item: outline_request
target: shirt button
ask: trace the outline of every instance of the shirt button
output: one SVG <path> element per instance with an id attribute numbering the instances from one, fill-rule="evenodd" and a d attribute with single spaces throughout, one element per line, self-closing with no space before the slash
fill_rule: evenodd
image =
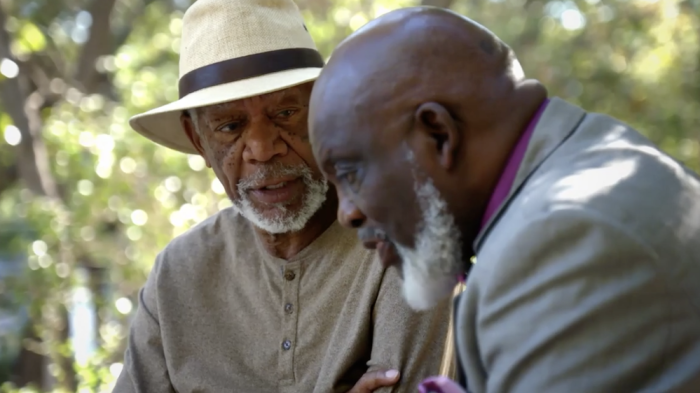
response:
<path id="1" fill-rule="evenodd" d="M 292 311 L 293 307 L 291 303 L 287 303 L 284 307 L 285 312 L 288 314 L 292 314 Z"/>
<path id="2" fill-rule="evenodd" d="M 285 350 L 289 350 L 291 347 L 291 341 L 287 340 L 284 340 L 282 344 L 282 348 Z"/>
<path id="3" fill-rule="evenodd" d="M 289 270 L 284 272 L 284 277 L 287 281 L 291 281 L 294 280 L 295 276 L 295 274 L 293 271 Z"/>

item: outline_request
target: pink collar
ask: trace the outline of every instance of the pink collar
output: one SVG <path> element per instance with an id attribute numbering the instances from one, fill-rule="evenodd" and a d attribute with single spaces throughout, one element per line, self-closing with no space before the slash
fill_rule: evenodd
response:
<path id="1" fill-rule="evenodd" d="M 505 168 L 493 192 L 482 220 L 480 229 L 483 229 L 487 223 L 506 199 L 510 192 L 519 168 L 527 149 L 530 140 L 539 119 L 549 101 L 547 98 L 541 105 L 530 121 L 527 127 L 521 136 L 508 160 Z"/>
<path id="2" fill-rule="evenodd" d="M 550 99 L 544 99 L 546 100 L 542 103 L 522 134 L 510 156 L 488 203 L 484 216 L 483 216 L 480 229 L 483 229 L 488 222 L 508 196 L 515 180 L 518 170 L 526 152 L 530 140 L 536 126 Z M 460 276 L 460 282 L 464 282 L 466 275 Z"/>
<path id="3" fill-rule="evenodd" d="M 501 205 L 508 197 L 525 154 L 532 135 L 541 115 L 549 102 L 547 98 L 541 105 L 522 134 L 511 154 L 488 203 L 487 208 L 481 223 L 482 230 Z M 420 393 L 432 392 L 443 393 L 462 393 L 466 391 L 455 382 L 443 376 L 429 377 L 421 383 L 418 389 Z M 464 283 L 466 279 L 466 274 L 460 275 L 460 282 Z"/>

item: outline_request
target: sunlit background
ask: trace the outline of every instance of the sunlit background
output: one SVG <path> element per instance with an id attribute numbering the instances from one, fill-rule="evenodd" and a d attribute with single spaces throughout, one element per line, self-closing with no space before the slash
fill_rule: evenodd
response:
<path id="1" fill-rule="evenodd" d="M 137 302 L 137 295 L 158 253 L 172 238 L 228 204 L 222 187 L 198 156 L 190 156 L 160 148 L 132 131 L 126 121 L 132 115 L 176 99 L 178 53 L 183 14 L 190 0 L 0 0 L 0 257 L 0 376 L 1 392 L 13 392 L 21 386 L 35 386 L 21 391 L 108 392 L 120 370 L 129 321 Z M 491 28 L 516 50 L 527 74 L 547 84 L 551 93 L 595 111 L 605 112 L 631 123 L 688 166 L 700 170 L 700 0 L 604 0 L 567 1 L 509 0 L 495 1 L 435 0 L 422 3 L 447 6 Z M 415 1 L 389 0 L 299 0 L 307 25 L 323 54 L 329 56 L 333 47 L 344 37 L 374 17 L 398 7 L 420 4 Z"/>

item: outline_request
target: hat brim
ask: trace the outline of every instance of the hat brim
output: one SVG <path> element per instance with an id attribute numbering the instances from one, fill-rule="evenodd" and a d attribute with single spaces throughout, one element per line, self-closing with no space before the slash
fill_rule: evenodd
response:
<path id="1" fill-rule="evenodd" d="M 283 71 L 219 85 L 196 91 L 176 101 L 135 116 L 129 120 L 130 126 L 142 135 L 154 142 L 166 147 L 188 154 L 199 154 L 181 127 L 180 118 L 182 111 L 246 98 L 281 90 L 316 80 L 323 68 L 303 68 Z"/>

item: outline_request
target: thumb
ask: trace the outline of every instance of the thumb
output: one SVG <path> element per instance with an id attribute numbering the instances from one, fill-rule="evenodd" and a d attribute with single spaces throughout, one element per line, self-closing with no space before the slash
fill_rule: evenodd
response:
<path id="1" fill-rule="evenodd" d="M 389 370 L 385 371 L 379 371 L 369 372 L 363 375 L 349 393 L 370 393 L 376 389 L 387 386 L 392 386 L 398 381 L 400 374 L 398 370 Z"/>

